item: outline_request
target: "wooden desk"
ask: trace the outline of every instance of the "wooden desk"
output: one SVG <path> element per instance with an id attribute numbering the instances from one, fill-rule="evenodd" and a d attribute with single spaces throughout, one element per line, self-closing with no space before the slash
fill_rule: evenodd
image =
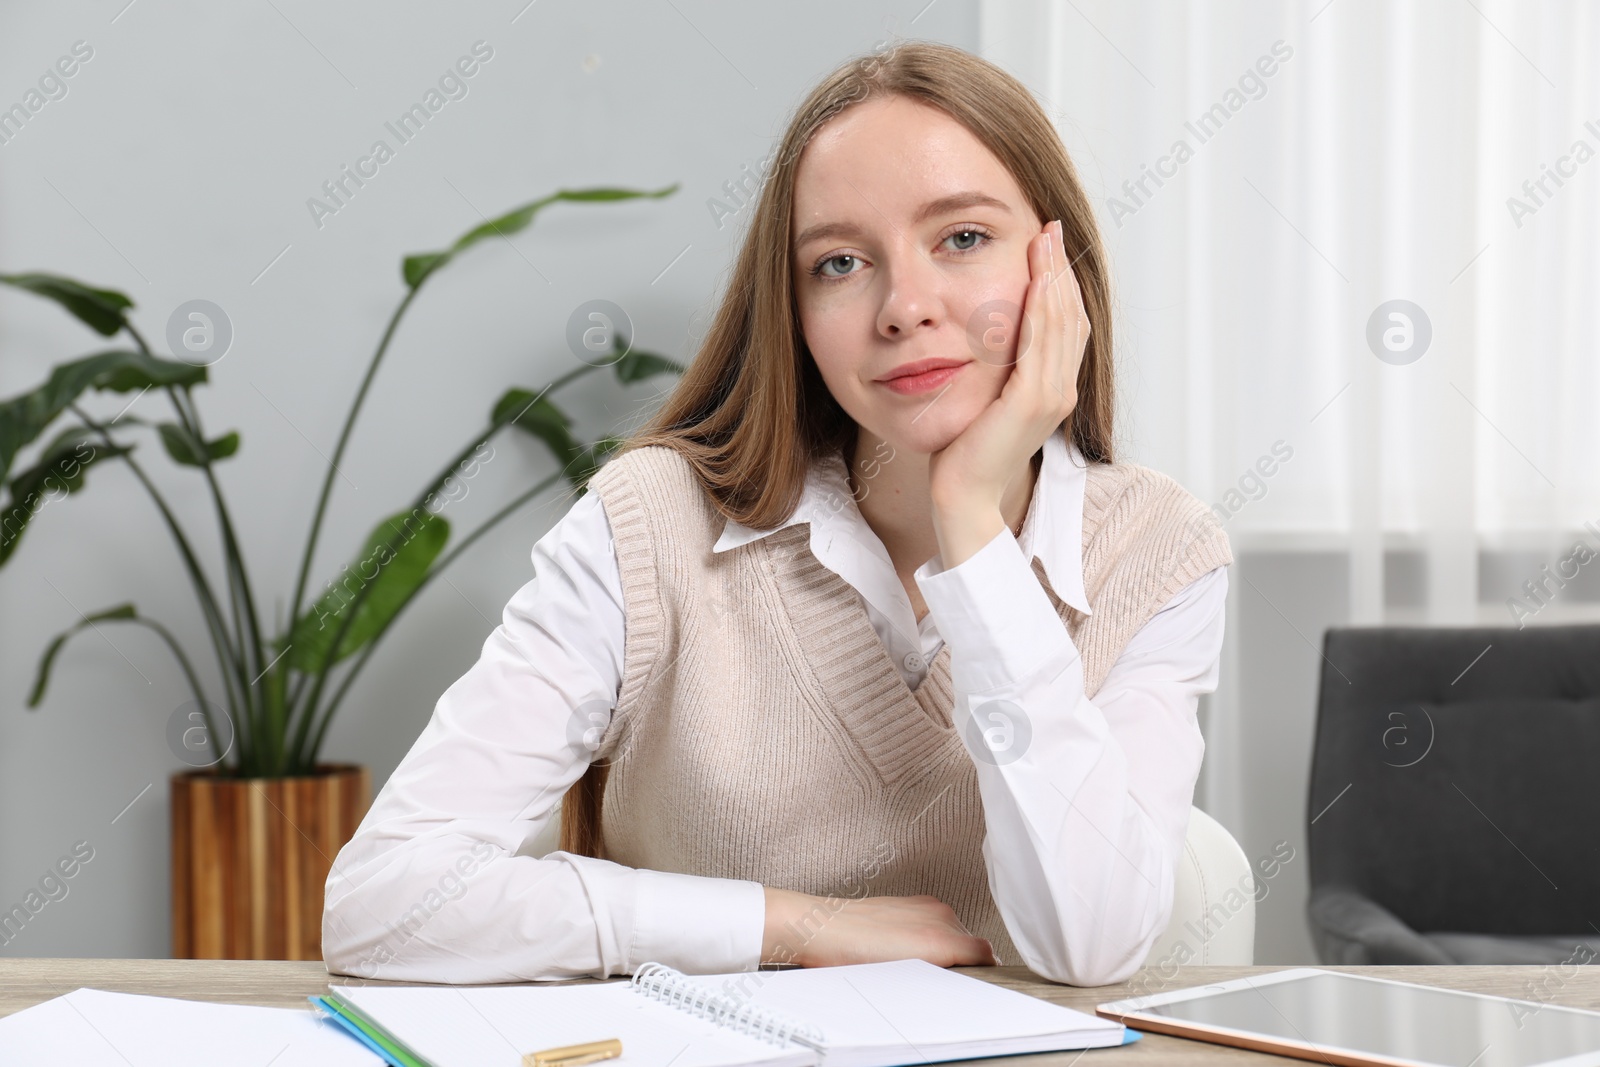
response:
<path id="1" fill-rule="evenodd" d="M 80 987 L 232 1003 L 307 1009 L 306 996 L 324 991 L 330 981 L 339 982 L 318 962 L 52 959 L 0 958 L 0 1017 Z M 1406 967 L 1326 967 L 1449 988 L 1504 995 L 1581 1008 L 1600 1009 L 1600 967 L 1579 967 L 1577 975 L 1564 975 L 1559 969 L 1536 966 Z M 1119 1065 L 1258 1064 L 1303 1064 L 1308 1062 L 1149 1033 L 1127 1047 L 1001 1058 L 1031 1067 L 1068 1067 L 1081 1061 Z M 1181 988 L 1285 969 L 1281 967 L 1192 967 L 1185 967 L 1172 982 L 1140 986 L 1136 983 L 1090 988 L 1062 986 L 1037 979 L 1024 968 L 960 968 L 965 973 L 1092 1014 L 1097 1004 L 1149 992 Z M 1530 996 L 1528 982 L 1539 992 Z"/>

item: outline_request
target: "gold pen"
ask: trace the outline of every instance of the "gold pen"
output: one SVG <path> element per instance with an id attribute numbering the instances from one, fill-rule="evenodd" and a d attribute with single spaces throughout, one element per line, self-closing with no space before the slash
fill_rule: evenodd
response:
<path id="1" fill-rule="evenodd" d="M 622 1051 L 620 1039 L 603 1040 L 527 1053 L 522 1057 L 522 1067 L 579 1067 L 602 1060 L 619 1057 Z"/>

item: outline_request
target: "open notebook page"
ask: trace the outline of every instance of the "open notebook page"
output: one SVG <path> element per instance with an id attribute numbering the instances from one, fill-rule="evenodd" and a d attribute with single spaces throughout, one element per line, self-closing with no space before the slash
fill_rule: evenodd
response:
<path id="1" fill-rule="evenodd" d="M 824 1030 L 827 1067 L 876 1067 L 993 1055 L 1107 1046 L 1123 1043 L 1123 1024 L 1070 1009 L 920 960 L 909 959 L 878 963 L 713 976 L 685 976 L 684 981 L 705 984 L 781 1014 L 811 1021 Z"/>
<path id="2" fill-rule="evenodd" d="M 815 1051 L 799 1047 L 786 1048 L 726 1029 L 638 992 L 626 980 L 607 983 L 572 986 L 401 987 L 335 986 L 337 992 L 436 1067 L 520 1067 L 523 1053 L 611 1038 L 622 1040 L 622 1058 L 603 1062 L 605 1067 L 732 1067 L 749 1064 L 764 1067 L 805 1067 L 816 1062 Z"/>

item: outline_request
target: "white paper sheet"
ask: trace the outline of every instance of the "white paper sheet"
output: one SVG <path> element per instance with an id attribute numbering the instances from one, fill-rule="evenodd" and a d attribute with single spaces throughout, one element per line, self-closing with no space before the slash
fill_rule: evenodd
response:
<path id="1" fill-rule="evenodd" d="M 383 1067 L 383 1059 L 307 1006 L 306 1010 L 220 1004 L 82 988 L 0 1019 L 0 1063 L 8 1067 Z"/>

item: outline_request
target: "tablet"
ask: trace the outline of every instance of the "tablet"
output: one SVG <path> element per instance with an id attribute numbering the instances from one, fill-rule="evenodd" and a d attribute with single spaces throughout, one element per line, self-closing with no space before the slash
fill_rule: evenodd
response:
<path id="1" fill-rule="evenodd" d="M 1311 968 L 1300 968 L 1098 1005 L 1098 1013 L 1139 1029 L 1351 1067 L 1600 1067 L 1600 1012 Z"/>

